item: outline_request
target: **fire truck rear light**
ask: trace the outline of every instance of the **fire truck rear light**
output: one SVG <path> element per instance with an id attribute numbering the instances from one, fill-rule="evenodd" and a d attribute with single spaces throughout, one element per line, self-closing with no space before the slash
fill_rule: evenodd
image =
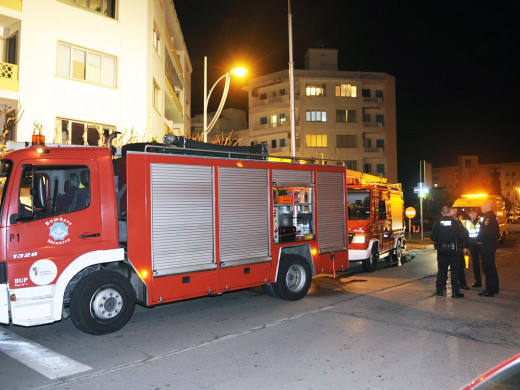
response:
<path id="1" fill-rule="evenodd" d="M 141 276 L 144 280 L 145 279 L 148 277 L 148 271 L 146 270 L 142 270 L 141 272 Z"/>
<path id="2" fill-rule="evenodd" d="M 367 235 L 363 234 L 355 234 L 352 240 L 352 243 L 355 244 L 362 244 L 366 242 Z"/>
<path id="3" fill-rule="evenodd" d="M 317 249 L 316 248 L 312 248 L 311 252 L 314 257 L 317 253 Z"/>

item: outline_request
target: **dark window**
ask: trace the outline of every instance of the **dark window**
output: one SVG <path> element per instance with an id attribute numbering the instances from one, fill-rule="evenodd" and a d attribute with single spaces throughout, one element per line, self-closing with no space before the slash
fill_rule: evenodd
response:
<path id="1" fill-rule="evenodd" d="M 260 124 L 263 125 L 267 124 L 267 117 L 261 117 L 260 120 Z"/>
<path id="2" fill-rule="evenodd" d="M 45 218 L 60 214 L 77 211 L 87 208 L 90 204 L 90 169 L 86 166 L 34 166 L 30 165 L 25 167 L 22 174 L 21 183 L 19 193 L 19 219 L 26 220 Z"/>
<path id="3" fill-rule="evenodd" d="M 277 146 L 277 141 L 278 140 L 275 139 L 271 140 L 271 146 L 272 148 L 276 148 Z"/>

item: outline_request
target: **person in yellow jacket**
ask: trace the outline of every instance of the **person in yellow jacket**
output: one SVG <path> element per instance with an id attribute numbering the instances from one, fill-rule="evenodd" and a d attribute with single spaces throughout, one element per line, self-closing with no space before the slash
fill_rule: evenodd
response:
<path id="1" fill-rule="evenodd" d="M 483 218 L 479 216 L 476 209 L 470 209 L 468 212 L 470 219 L 465 222 L 465 227 L 468 232 L 469 236 L 469 248 L 472 260 L 473 270 L 475 282 L 471 287 L 482 287 L 481 269 L 480 250 L 480 245 L 477 244 L 477 237 L 480 230 L 481 223 Z"/>

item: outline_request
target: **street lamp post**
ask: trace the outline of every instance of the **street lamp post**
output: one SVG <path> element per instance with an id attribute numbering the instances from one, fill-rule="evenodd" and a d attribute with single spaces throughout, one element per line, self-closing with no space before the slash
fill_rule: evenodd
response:
<path id="1" fill-rule="evenodd" d="M 204 108 L 203 117 L 203 132 L 204 142 L 207 143 L 207 136 L 216 123 L 221 113 L 223 108 L 229 91 L 230 79 L 230 75 L 235 75 L 239 77 L 243 77 L 248 71 L 244 68 L 235 68 L 220 77 L 213 85 L 208 94 L 207 87 L 207 58 L 205 55 L 204 60 L 204 101 L 203 110 Z M 225 79 L 225 83 L 222 97 L 218 108 L 214 116 L 209 124 L 207 123 L 208 107 L 209 100 L 214 89 L 217 85 L 222 79 Z"/>

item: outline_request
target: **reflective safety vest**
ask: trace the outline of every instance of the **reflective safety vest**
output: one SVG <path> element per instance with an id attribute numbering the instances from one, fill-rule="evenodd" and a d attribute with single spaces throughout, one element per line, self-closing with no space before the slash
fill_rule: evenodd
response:
<path id="1" fill-rule="evenodd" d="M 477 220 L 476 224 L 474 224 L 471 220 L 467 220 L 465 223 L 465 227 L 469 233 L 469 237 L 474 239 L 477 237 L 480 230 L 480 226 L 482 221 L 484 221 L 482 217 Z"/>

